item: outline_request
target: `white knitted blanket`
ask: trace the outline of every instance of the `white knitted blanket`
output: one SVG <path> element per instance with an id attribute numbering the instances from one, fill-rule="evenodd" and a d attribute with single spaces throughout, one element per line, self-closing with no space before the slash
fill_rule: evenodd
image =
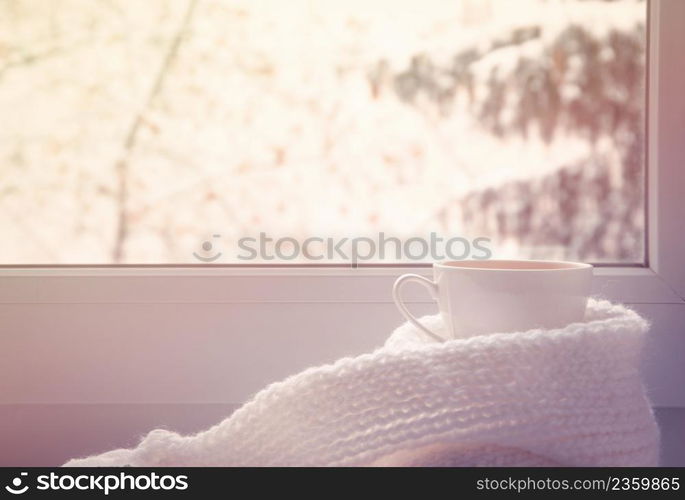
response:
<path id="1" fill-rule="evenodd" d="M 135 449 L 123 449 L 68 462 L 67 466 L 255 466 L 476 465 L 654 466 L 658 459 L 658 430 L 639 376 L 639 356 L 648 324 L 634 312 L 620 305 L 590 299 L 585 321 L 560 329 L 494 334 L 436 343 L 407 323 L 395 330 L 381 349 L 310 369 L 268 386 L 232 415 L 214 427 L 189 437 L 164 430 L 152 430 Z M 438 315 L 422 318 L 429 328 L 442 334 L 443 326 Z"/>

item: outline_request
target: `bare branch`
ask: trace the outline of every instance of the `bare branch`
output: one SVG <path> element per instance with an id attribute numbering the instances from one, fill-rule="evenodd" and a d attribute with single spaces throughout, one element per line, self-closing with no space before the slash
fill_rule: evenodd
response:
<path id="1" fill-rule="evenodd" d="M 113 262 L 118 263 L 125 261 L 124 246 L 129 231 L 128 218 L 128 206 L 129 188 L 128 183 L 130 154 L 135 146 L 138 132 L 144 121 L 145 112 L 149 109 L 162 88 L 166 76 L 173 63 L 185 33 L 191 21 L 198 0 L 189 0 L 186 12 L 165 54 L 152 87 L 144 105 L 136 115 L 133 120 L 124 141 L 122 154 L 115 167 L 116 171 L 118 188 L 117 202 L 118 206 L 118 220 L 113 251 Z"/>

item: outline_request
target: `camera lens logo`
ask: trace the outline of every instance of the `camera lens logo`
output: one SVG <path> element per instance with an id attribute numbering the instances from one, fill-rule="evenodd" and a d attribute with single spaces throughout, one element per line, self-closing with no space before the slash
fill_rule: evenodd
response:
<path id="1" fill-rule="evenodd" d="M 213 245 L 211 241 L 205 241 L 202 245 L 203 256 L 193 251 L 193 256 L 197 259 L 203 262 L 208 263 L 213 262 L 220 258 L 222 254 L 221 252 L 217 252 L 216 254 L 212 255 Z M 214 234 L 211 238 L 219 238 L 222 236 L 219 234 Z"/>
<path id="2" fill-rule="evenodd" d="M 22 486 L 22 477 L 28 476 L 28 472 L 21 472 L 19 477 L 15 477 L 12 481 L 11 485 L 5 486 L 5 488 L 8 492 L 13 494 L 18 495 L 25 493 L 28 489 L 28 485 Z"/>

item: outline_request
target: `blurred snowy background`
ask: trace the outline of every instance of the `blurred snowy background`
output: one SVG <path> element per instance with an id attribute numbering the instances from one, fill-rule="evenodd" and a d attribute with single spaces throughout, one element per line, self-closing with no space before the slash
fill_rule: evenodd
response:
<path id="1" fill-rule="evenodd" d="M 569 258 L 597 262 L 641 263 L 644 255 L 643 132 L 646 2 L 637 0 L 149 0 L 0 0 L 0 264 L 197 263 L 191 253 L 217 232 L 227 248 L 241 237 L 265 233 L 296 238 L 389 235 L 407 238 L 434 231 L 446 236 L 489 237 L 495 257 Z M 222 263 L 235 262 L 234 254 L 225 248 Z"/>

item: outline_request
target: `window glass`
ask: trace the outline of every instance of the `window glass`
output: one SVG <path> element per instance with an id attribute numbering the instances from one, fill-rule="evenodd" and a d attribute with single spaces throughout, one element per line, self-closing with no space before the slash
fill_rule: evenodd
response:
<path id="1" fill-rule="evenodd" d="M 405 262 L 453 258 L 515 257 L 576 259 L 598 263 L 643 263 L 644 254 L 644 151 L 646 2 L 637 0 L 595 1 L 565 0 L 211 0 L 130 2 L 126 0 L 3 0 L 0 11 L 0 264 L 99 264 Z"/>

